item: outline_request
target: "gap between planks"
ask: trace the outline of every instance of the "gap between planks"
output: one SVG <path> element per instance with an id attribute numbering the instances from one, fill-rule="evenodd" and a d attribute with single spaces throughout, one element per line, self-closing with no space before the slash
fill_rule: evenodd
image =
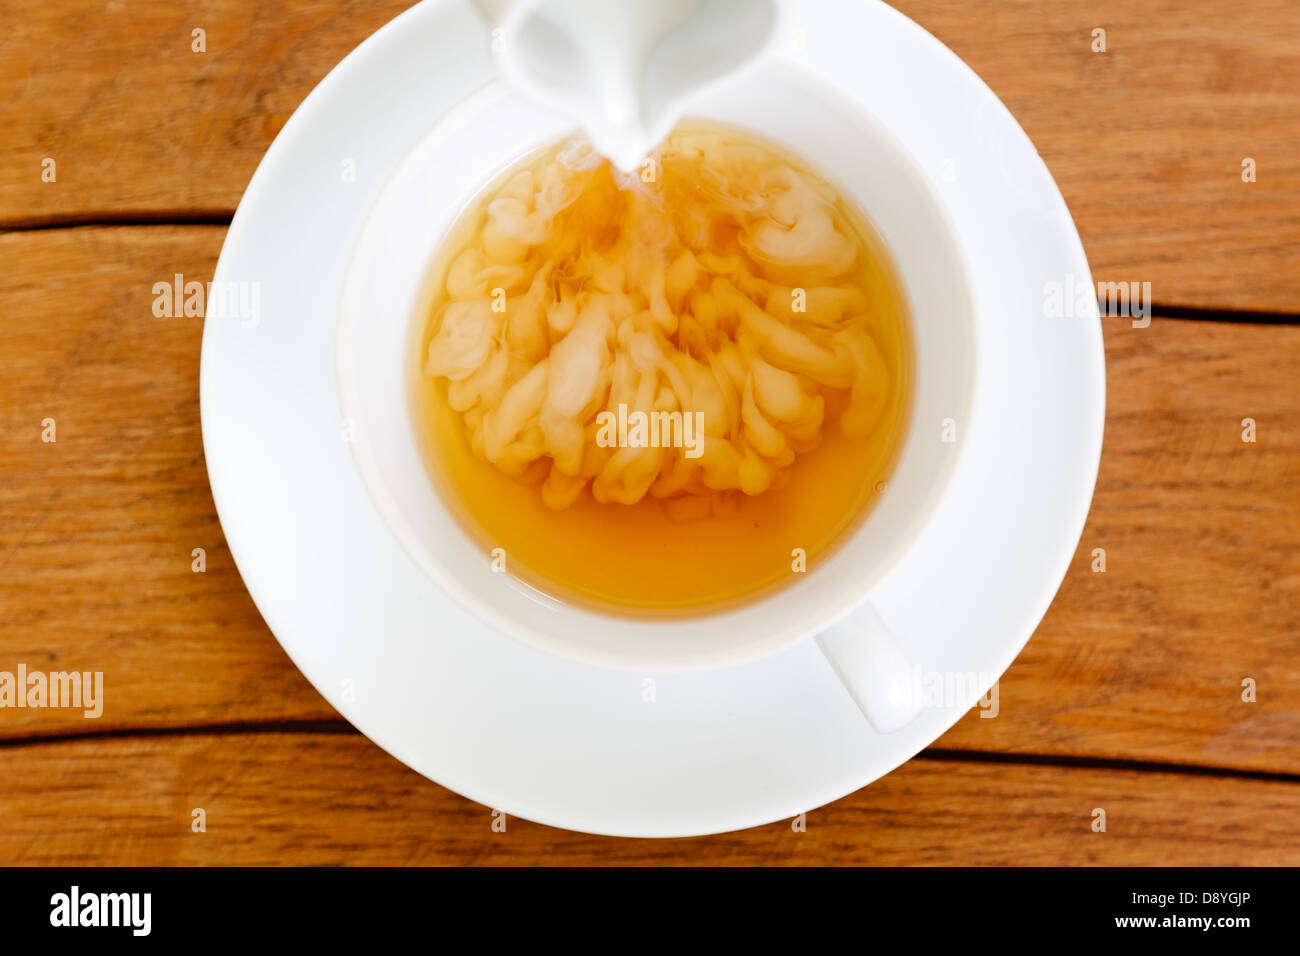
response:
<path id="1" fill-rule="evenodd" d="M 915 759 L 977 763 L 1025 765 L 1066 768 L 1169 773 L 1291 783 L 1300 782 L 1300 773 L 1274 772 L 1132 759 L 931 748 L 921 751 Z M 239 722 L 163 727 L 141 727 L 0 739 L 0 750 L 31 746 L 103 739 L 276 733 L 338 735 L 358 733 L 349 723 L 339 720 L 308 720 L 304 721 Z M 229 226 L 232 214 L 224 210 L 165 210 L 118 214 L 109 217 L 94 215 L 61 216 L 0 224 L 0 234 L 35 232 L 81 228 L 112 228 L 128 226 Z M 1162 318 L 1266 324 L 1300 324 L 1300 313 L 1272 312 L 1205 308 L 1152 303 L 1152 316 Z"/>
<path id="2" fill-rule="evenodd" d="M 201 210 L 165 210 L 116 213 L 109 216 L 93 214 L 62 215 L 0 222 L 0 235 L 45 232 L 65 229 L 130 227 L 139 226 L 202 226 L 229 227 L 233 213 L 225 209 Z M 1212 308 L 1154 302 L 1151 306 L 1152 317 L 1157 318 L 1273 325 L 1300 325 L 1300 312 L 1268 311 L 1241 309 Z"/>
<path id="3" fill-rule="evenodd" d="M 942 748 L 923 749 L 912 759 L 939 762 L 952 762 L 1170 774 L 1247 780 L 1293 784 L 1300 783 L 1300 773 L 1278 772 L 1151 760 Z M 0 740 L 0 752 L 27 747 L 106 740 L 276 734 L 348 736 L 361 734 L 344 720 L 312 719 L 308 720 L 245 721 L 189 725 L 125 727 L 102 731 L 38 734 Z"/>

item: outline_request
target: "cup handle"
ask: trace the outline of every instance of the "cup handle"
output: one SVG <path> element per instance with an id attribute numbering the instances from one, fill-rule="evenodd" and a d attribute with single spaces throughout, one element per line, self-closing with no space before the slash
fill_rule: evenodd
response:
<path id="1" fill-rule="evenodd" d="M 913 664 L 897 643 L 873 606 L 866 602 L 816 637 L 817 643 L 836 674 L 869 722 L 879 733 L 894 733 L 913 721 L 923 707 L 919 695 L 910 692 Z"/>

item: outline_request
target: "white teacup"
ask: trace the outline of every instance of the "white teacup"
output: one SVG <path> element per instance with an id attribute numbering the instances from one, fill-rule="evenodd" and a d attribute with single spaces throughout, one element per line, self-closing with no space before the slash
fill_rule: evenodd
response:
<path id="1" fill-rule="evenodd" d="M 947 489 L 962 443 L 945 441 L 944 421 L 967 422 L 973 399 L 976 335 L 968 272 L 943 208 L 915 163 L 883 126 L 792 66 L 766 60 L 694 102 L 691 115 L 752 129 L 805 156 L 862 207 L 892 254 L 910 308 L 916 366 L 911 414 L 892 477 L 868 517 L 831 555 L 783 590 L 725 611 L 664 619 L 615 616 L 550 600 L 492 569 L 490 558 L 463 530 L 430 481 L 417 438 L 411 348 L 427 299 L 427 275 L 450 226 L 480 189 L 525 154 L 572 132 L 569 122 L 523 101 L 499 84 L 490 84 L 443 117 L 397 169 L 374 208 L 357 244 L 345 284 L 340 325 L 339 376 L 342 409 L 349 422 L 356 462 L 378 508 L 413 560 L 464 607 L 500 630 L 554 654 L 601 666 L 637 669 L 650 674 L 683 669 L 721 667 L 757 658 L 814 637 L 872 724 L 887 733 L 915 717 L 915 695 L 899 694 L 898 672 L 910 673 L 906 635 L 891 637 L 870 605 L 871 590 L 915 542 Z"/>

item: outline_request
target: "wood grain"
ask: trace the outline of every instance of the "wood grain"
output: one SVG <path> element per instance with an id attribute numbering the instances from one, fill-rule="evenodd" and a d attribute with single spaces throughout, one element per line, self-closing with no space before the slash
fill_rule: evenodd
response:
<path id="1" fill-rule="evenodd" d="M 913 761 L 862 791 L 806 815 L 804 833 L 788 821 L 738 833 L 684 840 L 617 840 L 561 831 L 507 817 L 504 832 L 494 832 L 491 809 L 465 800 L 415 774 L 357 735 L 254 734 L 65 742 L 0 748 L 0 820 L 0 864 L 303 864 L 648 864 L 848 864 L 1111 865 L 1159 863 L 1187 865 L 1300 865 L 1294 822 L 1300 811 L 1300 785 L 1276 782 L 1116 770 L 997 765 L 923 759 Z M 1093 832 L 1094 809 L 1105 810 L 1106 833 Z M 193 832 L 194 810 L 203 809 L 206 832 Z"/>
<path id="2" fill-rule="evenodd" d="M 199 423 L 198 378 L 202 318 L 155 318 L 152 285 L 176 274 L 209 280 L 225 230 L 209 226 L 61 230 L 0 236 L 0 255 L 9 266 L 0 279 L 0 352 L 7 368 L 0 383 L 0 669 L 103 671 L 106 701 L 104 716 L 96 722 L 69 710 L 0 709 L 0 736 L 86 729 L 88 725 L 129 726 L 334 715 L 272 640 L 230 559 L 207 484 Z M 42 442 L 42 420 L 54 418 L 56 442 Z M 193 549 L 205 549 L 206 572 L 193 572 Z"/>
<path id="3" fill-rule="evenodd" d="M 0 668 L 104 670 L 107 707 L 98 721 L 67 710 L 0 709 L 0 738 L 132 728 L 330 719 L 335 713 L 293 668 L 263 624 L 230 562 L 207 487 L 198 420 L 197 381 L 201 320 L 154 318 L 151 285 L 176 273 L 207 278 L 224 234 L 223 228 L 161 226 L 48 231 L 0 236 L 0 254 L 10 266 L 0 279 L 0 353 L 8 359 L 0 399 Z M 1293 425 L 1300 414 L 1300 327 L 1157 320 L 1144 330 L 1114 319 L 1105 323 L 1110 408 L 1097 497 L 1070 574 L 1037 634 L 1000 685 L 999 715 L 990 720 L 973 713 L 939 742 L 938 747 L 1154 761 L 1300 773 L 1300 575 L 1300 435 Z M 41 442 L 41 420 L 56 418 L 58 442 Z M 1240 421 L 1257 420 L 1257 442 L 1242 443 Z M 191 550 L 206 548 L 206 573 L 191 572 Z M 1245 677 L 1257 682 L 1257 702 L 1240 699 Z M 1091 571 L 1096 547 L 1106 548 L 1107 572 Z"/>
<path id="4" fill-rule="evenodd" d="M 1105 0 L 1084 4 L 1060 0 L 983 0 L 958 4 L 944 0 L 907 0 L 896 5 L 947 44 L 990 85 L 1025 128 L 1057 181 L 1075 219 L 1097 281 L 1150 282 L 1153 300 L 1165 306 L 1300 312 L 1300 128 L 1300 45 L 1300 5 L 1290 0 L 1255 0 L 1246 7 L 1227 7 L 1212 0 Z M 1242 160 L 1256 160 L 1257 182 L 1242 182 Z M 1092 52 L 1094 29 L 1106 30 L 1106 53 Z"/>
<path id="5" fill-rule="evenodd" d="M 1124 320 L 1105 320 L 1108 408 L 1102 457 L 1092 509 L 1069 573 L 1035 636 L 1001 682 L 998 718 L 968 716 L 940 742 L 939 746 L 1148 759 L 1300 771 L 1300 429 L 1300 328 L 1156 319 L 1143 330 Z M 1256 442 L 1243 442 L 1243 418 L 1256 421 Z M 1256 684 L 1256 702 L 1242 701 L 1246 678 Z M 1105 572 L 1094 571 L 1096 548 L 1105 549 Z"/>
<path id="6" fill-rule="evenodd" d="M 221 225 L 44 228 L 75 223 L 220 221 L 229 216 L 263 152 L 305 95 L 346 52 L 408 5 L 408 0 L 214 0 L 128 7 L 124 0 L 11 0 L 0 40 L 0 518 L 0 669 L 103 670 L 106 710 L 96 721 L 69 710 L 0 709 L 0 864 L 642 864 L 1300 864 L 1300 396 L 1300 326 L 1156 320 L 1146 329 L 1105 322 L 1109 408 L 1095 504 L 1063 588 L 1034 637 L 1000 684 L 997 718 L 969 714 L 929 751 L 866 789 L 809 814 L 805 833 L 787 823 L 696 840 L 618 841 L 559 831 L 513 819 L 495 833 L 491 813 L 407 769 L 343 724 L 279 650 L 233 568 L 208 490 L 198 418 L 199 318 L 155 318 L 151 285 L 176 274 L 209 279 L 225 232 Z M 1147 282 L 1163 307 L 1300 313 L 1300 3 L 1270 0 L 1229 8 L 1211 1 L 901 0 L 896 4 L 969 62 L 1024 124 L 1070 203 L 1098 280 Z M 1257 183 L 1241 181 L 1243 158 L 1257 161 Z M 192 29 L 206 30 L 207 52 L 191 52 Z M 1094 808 L 1106 809 L 1107 833 L 1091 832 Z M 194 808 L 206 810 L 207 832 L 190 831 Z M 57 182 L 40 178 L 45 157 L 57 160 Z M 42 442 L 42 420 L 55 419 L 58 441 Z M 1107 52 L 1092 52 L 1094 28 L 1106 29 Z M 1257 441 L 1242 442 L 1243 418 L 1256 422 Z M 193 548 L 204 548 L 206 571 L 193 572 Z M 1256 701 L 1242 700 L 1242 681 L 1254 681 Z"/>
<path id="7" fill-rule="evenodd" d="M 5 222 L 110 214 L 232 212 L 262 153 L 309 91 L 361 40 L 412 4 L 399 0 L 354 5 L 343 0 L 189 0 L 164 4 L 129 4 L 122 0 L 10 0 L 0 43 L 0 205 Z M 41 163 L 46 156 L 56 160 L 57 182 L 42 182 Z M 206 52 L 193 52 L 193 30 L 204 29 Z"/>
<path id="8" fill-rule="evenodd" d="M 954 49 L 984 78 L 1023 124 L 1053 172 L 1076 218 L 1098 280 L 1151 282 L 1153 298 L 1162 305 L 1300 312 L 1300 109 L 1299 5 L 1290 0 L 1255 0 L 1246 8 L 1226 8 L 1215 0 L 1105 0 L 1085 5 L 1063 0 L 902 0 L 896 5 Z M 402 0 L 353 5 L 337 0 L 222 0 L 128 7 L 122 0 L 12 0 L 0 42 L 0 225 L 101 217 L 229 214 L 264 151 L 297 104 L 344 54 L 408 4 Z M 58 182 L 41 182 L 41 161 L 48 156 L 57 162 Z M 207 30 L 207 52 L 191 52 L 191 30 Z M 1257 182 L 1242 183 L 1242 159 L 1257 162 Z M 1092 30 L 1107 30 L 1107 52 L 1094 54 Z"/>

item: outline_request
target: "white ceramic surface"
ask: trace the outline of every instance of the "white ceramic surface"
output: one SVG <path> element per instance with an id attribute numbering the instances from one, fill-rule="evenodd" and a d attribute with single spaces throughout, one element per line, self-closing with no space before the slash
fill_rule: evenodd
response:
<path id="1" fill-rule="evenodd" d="M 293 116 L 260 166 L 234 219 L 215 279 L 261 283 L 262 320 L 255 327 L 213 318 L 204 329 L 201 387 L 203 430 L 213 492 L 232 553 L 259 608 L 288 653 L 327 699 L 375 742 L 426 776 L 491 807 L 551 825 L 612 834 L 662 836 L 715 832 L 759 824 L 820 806 L 885 774 L 937 737 L 976 700 L 983 686 L 930 708 L 897 734 L 881 735 L 868 726 L 811 640 L 743 665 L 687 673 L 617 672 L 555 657 L 493 632 L 441 592 L 404 552 L 371 502 L 351 459 L 337 395 L 336 322 L 349 255 L 387 180 L 440 117 L 495 76 L 486 30 L 466 0 L 429 0 L 387 25 L 336 68 Z M 1067 319 L 1044 318 L 1043 284 L 1090 278 L 1087 263 L 1063 200 L 1028 139 L 988 89 L 948 49 L 884 4 L 812 0 L 782 6 L 776 54 L 835 87 L 892 134 L 940 199 L 967 261 L 981 338 L 974 373 L 981 390 L 964 428 L 961 464 L 925 531 L 873 591 L 874 604 L 912 661 L 929 672 L 999 676 L 1027 640 L 1061 582 L 1086 517 L 1100 450 L 1105 385 L 1097 314 Z M 345 164 L 358 171 L 355 183 L 339 175 Z"/>
<path id="2" fill-rule="evenodd" d="M 568 0 L 477 0 L 493 27 L 502 77 L 519 93 L 564 115 L 582 127 L 598 150 L 625 171 L 632 170 L 670 131 L 684 111 L 721 78 L 733 76 L 760 53 L 769 42 L 775 20 L 774 0 Z"/>
<path id="3" fill-rule="evenodd" d="M 958 440 L 969 415 L 973 369 L 978 354 L 966 270 L 937 199 L 888 131 L 789 64 L 771 62 L 699 100 L 693 115 L 752 129 L 803 152 L 867 210 L 897 265 L 910 306 L 915 347 L 915 398 L 898 463 L 866 522 L 831 558 L 818 561 L 790 587 L 727 612 L 668 619 L 618 617 L 551 601 L 507 575 L 495 573 L 489 556 L 461 528 L 433 487 L 422 461 L 410 394 L 411 349 L 425 320 L 427 275 L 446 232 L 471 197 L 522 156 L 571 132 L 568 119 L 539 110 L 495 83 L 480 91 L 443 118 L 397 169 L 368 218 L 346 277 L 340 325 L 340 381 L 342 412 L 353 426 L 351 448 L 380 510 L 409 553 L 429 575 L 477 617 L 544 649 L 590 663 L 656 672 L 737 664 L 769 654 L 822 631 L 857 607 L 917 538 L 933 512 L 960 456 L 963 441 L 944 442 L 942 422 L 952 420 Z"/>

